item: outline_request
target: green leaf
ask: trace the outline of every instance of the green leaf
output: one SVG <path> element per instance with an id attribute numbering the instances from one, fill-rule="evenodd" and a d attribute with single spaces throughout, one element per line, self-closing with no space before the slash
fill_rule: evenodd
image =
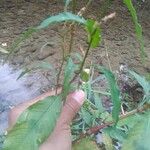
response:
<path id="1" fill-rule="evenodd" d="M 67 21 L 73 21 L 83 24 L 87 23 L 85 22 L 87 21 L 83 18 L 77 15 L 75 15 L 69 12 L 63 12 L 65 13 L 61 13 L 57 15 L 53 16 L 52 16 L 48 18 L 43 21 L 42 22 L 37 28 L 38 29 L 40 29 L 47 28 L 49 25 L 62 22 Z"/>
<path id="2" fill-rule="evenodd" d="M 105 149 L 108 150 L 114 150 L 112 140 L 108 134 L 104 133 L 102 133 L 103 141 L 105 145 Z"/>
<path id="3" fill-rule="evenodd" d="M 100 118 L 103 120 L 105 120 L 105 122 L 112 122 L 113 120 L 112 115 L 111 115 L 106 111 L 105 111 L 101 113 Z"/>
<path id="4" fill-rule="evenodd" d="M 138 21 L 138 19 L 136 11 L 132 3 L 132 0 L 124 0 L 125 5 L 126 5 L 129 10 L 132 17 L 133 21 L 135 25 L 135 29 L 136 35 L 140 45 L 140 49 L 141 55 L 144 61 L 145 56 L 147 56 L 146 51 L 145 53 L 144 42 L 142 32 L 142 28 Z"/>
<path id="5" fill-rule="evenodd" d="M 92 116 L 84 107 L 82 108 L 81 109 L 81 115 L 83 119 L 88 126 L 91 126 L 92 124 L 93 118 L 92 120 Z"/>
<path id="6" fill-rule="evenodd" d="M 104 110 L 102 103 L 101 97 L 98 95 L 100 94 L 94 93 L 94 100 L 96 108 L 100 111 L 98 112 L 103 112 Z"/>
<path id="7" fill-rule="evenodd" d="M 78 141 L 73 145 L 73 150 L 99 150 L 99 149 L 95 142 L 93 141 L 89 138 L 85 138 L 81 139 Z"/>
<path id="8" fill-rule="evenodd" d="M 70 57 L 67 59 L 67 63 L 65 67 L 64 75 L 63 90 L 63 98 L 67 98 L 66 97 L 69 92 L 71 87 L 70 82 L 72 80 L 74 73 L 75 69 L 75 65 Z"/>
<path id="9" fill-rule="evenodd" d="M 101 31 L 99 25 L 96 21 L 90 19 L 88 20 L 87 20 L 86 24 L 86 28 L 88 35 L 88 42 L 92 48 L 94 48 L 98 46 L 101 40 Z"/>
<path id="10" fill-rule="evenodd" d="M 129 72 L 137 81 L 142 87 L 144 91 L 145 95 L 149 96 L 150 94 L 150 82 L 146 80 L 146 78 L 142 76 L 141 76 L 135 72 L 134 71 L 130 71 L 129 69 Z"/>
<path id="11" fill-rule="evenodd" d="M 39 145 L 43 143 L 48 137 L 52 132 L 55 126 L 56 122 L 57 119 L 60 113 L 61 108 L 62 104 L 61 101 L 61 97 L 60 95 L 58 96 L 54 96 L 48 97 L 43 100 L 39 101 L 31 106 L 22 113 L 14 127 L 9 131 L 5 141 L 4 142 L 4 146 L 3 150 L 37 150 L 39 149 Z"/>
<path id="12" fill-rule="evenodd" d="M 121 106 L 120 95 L 119 89 L 116 82 L 115 77 L 112 72 L 105 68 L 101 67 L 99 68 L 100 70 L 100 72 L 104 73 L 104 74 L 106 77 L 108 81 L 110 88 L 111 97 L 113 104 L 112 117 L 114 120 L 116 125 L 119 119 L 119 115 Z"/>
<path id="13" fill-rule="evenodd" d="M 91 82 L 84 82 L 86 83 L 82 84 L 82 87 L 84 91 L 88 98 L 89 99 L 91 100 L 92 96 L 92 89 Z"/>
<path id="14" fill-rule="evenodd" d="M 54 16 L 52 16 L 48 18 L 43 21 L 42 22 L 38 27 L 34 28 L 30 28 L 26 31 L 18 38 L 15 41 L 11 46 L 9 50 L 11 54 L 13 52 L 16 47 L 18 47 L 19 44 L 23 41 L 29 38 L 30 36 L 31 38 L 31 35 L 39 29 L 42 29 L 47 27 L 52 24 L 57 23 L 63 22 L 66 21 L 74 21 L 82 24 L 86 24 L 86 20 L 83 18 L 77 15 L 75 15 L 69 12 L 65 12 Z"/>
<path id="15" fill-rule="evenodd" d="M 120 142 L 124 141 L 125 137 L 126 139 L 126 134 L 121 130 L 115 127 L 109 127 L 102 130 L 109 135 L 111 137 L 115 139 L 120 141 Z"/>
<path id="16" fill-rule="evenodd" d="M 135 124 L 131 131 L 130 131 L 128 136 L 126 140 L 124 141 L 123 145 L 122 150 L 150 150 L 150 142 L 149 138 L 150 134 L 150 111 L 149 111 L 147 112 L 146 112 L 143 118 L 144 119 L 139 120 L 139 122 Z"/>
<path id="17" fill-rule="evenodd" d="M 132 115 L 122 119 L 120 119 L 117 125 L 118 126 L 120 127 L 125 125 L 129 128 L 128 129 L 134 128 L 133 127 L 136 123 L 142 119 L 142 116 L 138 114 L 133 114 L 135 115 Z"/>
<path id="18" fill-rule="evenodd" d="M 0 52 L 7 54 L 10 53 L 8 51 L 1 47 L 0 48 Z"/>

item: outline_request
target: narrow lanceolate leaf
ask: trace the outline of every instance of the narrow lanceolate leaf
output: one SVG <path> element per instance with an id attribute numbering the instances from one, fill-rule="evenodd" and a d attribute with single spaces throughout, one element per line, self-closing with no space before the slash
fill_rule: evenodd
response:
<path id="1" fill-rule="evenodd" d="M 150 111 L 148 111 L 148 113 L 147 111 L 143 117 L 143 119 L 139 120 L 139 122 L 135 124 L 133 128 L 130 130 L 127 138 L 124 142 L 123 145 L 122 150 L 150 150 L 150 137 L 149 139 L 150 133 Z"/>
<path id="2" fill-rule="evenodd" d="M 100 71 L 103 72 L 107 79 L 110 87 L 111 98 L 113 103 L 112 118 L 114 119 L 115 123 L 116 125 L 119 119 L 120 107 L 121 109 L 120 94 L 119 89 L 116 82 L 115 77 L 112 72 L 105 68 L 100 67 Z"/>
<path id="3" fill-rule="evenodd" d="M 90 19 L 88 20 L 87 20 L 86 24 L 86 28 L 88 35 L 88 42 L 92 48 L 94 48 L 98 46 L 101 40 L 101 31 L 99 25 L 96 21 Z"/>
<path id="4" fill-rule="evenodd" d="M 126 5 L 129 10 L 132 17 L 133 21 L 135 25 L 135 30 L 137 38 L 140 44 L 140 49 L 141 55 L 143 59 L 145 58 L 146 54 L 144 46 L 144 42 L 142 32 L 142 28 L 138 21 L 138 19 L 136 11 L 132 3 L 132 0 L 124 0 L 125 5 Z"/>
<path id="5" fill-rule="evenodd" d="M 144 93 L 147 97 L 148 96 L 150 95 L 150 82 L 146 80 L 146 78 L 142 76 L 141 76 L 135 72 L 133 71 L 129 71 L 129 72 L 137 81 L 142 87 L 144 91 Z"/>
<path id="6" fill-rule="evenodd" d="M 11 131 L 9 131 L 4 142 L 4 145 L 3 150 L 39 150 L 39 145 L 44 142 L 47 138 L 52 132 L 55 126 L 56 122 L 57 119 L 60 113 L 61 105 L 61 96 L 52 96 L 50 97 L 45 98 L 47 99 L 42 100 L 31 106 L 27 109 L 24 111 Z"/>
<path id="7" fill-rule="evenodd" d="M 37 28 L 38 29 L 42 29 L 47 27 L 52 24 L 58 23 L 66 21 L 73 21 L 83 24 L 87 23 L 85 22 L 87 21 L 83 18 L 77 15 L 75 15 L 69 12 L 65 12 L 63 13 L 57 14 L 59 15 L 52 16 L 48 18 L 43 21 L 42 22 Z"/>
<path id="8" fill-rule="evenodd" d="M 70 81 L 72 80 L 74 73 L 75 69 L 75 65 L 70 57 L 69 59 L 68 57 L 67 63 L 65 67 L 64 77 L 63 88 L 63 97 L 65 98 L 69 92 L 70 88 Z"/>

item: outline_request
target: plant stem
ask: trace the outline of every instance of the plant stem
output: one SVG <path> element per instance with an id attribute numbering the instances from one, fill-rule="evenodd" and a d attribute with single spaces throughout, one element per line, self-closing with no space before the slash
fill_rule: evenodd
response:
<path id="1" fill-rule="evenodd" d="M 70 39 L 69 52 L 69 56 L 72 51 L 72 49 L 74 38 L 74 33 L 75 25 L 73 23 L 71 26 L 70 37 L 71 35 Z"/>
<path id="2" fill-rule="evenodd" d="M 64 58 L 61 63 L 61 65 L 59 69 L 59 71 L 57 77 L 57 82 L 56 86 L 57 84 L 56 89 L 56 96 L 58 92 L 59 83 L 60 77 L 62 70 L 64 62 Z"/>
<path id="3" fill-rule="evenodd" d="M 98 132 L 100 130 L 107 127 L 108 126 L 109 126 L 115 123 L 115 121 L 112 121 L 108 122 L 104 124 L 93 127 L 89 129 L 84 133 L 80 134 L 79 140 L 80 139 L 88 135 L 94 134 Z M 150 104 L 146 104 L 140 108 L 138 108 L 129 112 L 125 114 L 120 116 L 119 119 L 120 120 L 122 120 L 135 114 L 139 112 L 143 112 L 149 109 L 150 109 Z"/>
<path id="4" fill-rule="evenodd" d="M 92 40 L 91 40 L 86 51 L 85 55 L 80 67 L 79 73 L 81 73 L 82 70 L 85 63 L 87 57 L 89 53 L 90 48 L 91 46 Z"/>
<path id="5" fill-rule="evenodd" d="M 71 25 L 71 26 L 70 37 L 71 35 L 70 40 L 69 51 L 69 55 L 71 53 L 72 49 L 72 47 L 74 39 L 74 33 L 75 23 L 74 23 L 72 24 Z M 72 13 L 74 13 L 75 15 L 76 5 L 76 0 L 73 0 L 72 3 Z"/>
<path id="6" fill-rule="evenodd" d="M 76 7 L 76 3 L 77 5 L 76 0 L 73 0 L 72 3 L 72 12 L 75 13 Z"/>
<path id="7" fill-rule="evenodd" d="M 86 51 L 84 58 L 82 62 L 79 70 L 74 77 L 70 82 L 70 83 L 74 82 L 74 81 L 78 76 L 81 72 L 85 63 L 87 57 L 91 46 L 92 40 L 91 40 Z"/>
<path id="8" fill-rule="evenodd" d="M 80 68 L 79 70 L 74 77 L 70 82 L 70 83 L 74 82 L 74 81 L 78 76 L 81 72 L 83 68 L 84 64 L 89 52 L 91 45 L 93 41 L 92 37 L 89 43 L 88 47 L 86 51 L 86 53 Z M 114 18 L 116 14 L 117 13 L 111 13 L 110 15 L 106 16 L 103 18 L 102 19 L 100 23 L 98 24 L 102 24 L 102 22 L 106 22 L 110 19 Z M 92 0 L 91 1 L 89 0 L 89 1 L 86 8 L 87 8 L 92 1 Z M 78 12 L 79 16 L 81 12 L 81 16 L 82 14 L 82 10 L 80 10 L 79 14 Z M 96 30 L 97 29 L 95 29 L 92 34 L 95 34 Z M 84 13 L 85 11 L 87 9 L 84 9 Z"/>
<path id="9" fill-rule="evenodd" d="M 65 59 L 65 44 L 64 46 L 65 40 L 65 35 L 63 35 L 62 44 L 62 53 L 63 57 L 62 55 L 62 60 L 59 70 L 57 77 L 56 89 L 56 93 L 57 95 L 59 84 L 60 76 L 63 69 L 63 67 Z"/>
<path id="10" fill-rule="evenodd" d="M 108 50 L 106 43 L 106 41 L 104 39 L 104 44 L 106 52 L 107 61 L 109 66 L 109 68 L 112 72 L 112 70 L 109 57 Z"/>
<path id="11" fill-rule="evenodd" d="M 87 58 L 92 44 L 93 40 L 92 38 L 91 38 L 89 43 L 84 57 L 79 70 L 72 80 L 71 81 L 70 83 L 72 83 L 77 77 L 81 72 L 83 69 L 86 59 Z M 92 34 L 93 36 L 95 34 L 96 30 L 95 28 Z M 92 37 L 92 36 L 91 35 L 91 37 Z"/>
<path id="12" fill-rule="evenodd" d="M 71 35 L 70 40 L 69 51 L 69 55 L 71 53 L 72 49 L 72 47 L 74 39 L 74 33 L 75 27 L 75 23 L 72 23 L 71 26 L 71 30 L 70 35 Z M 86 13 L 85 12 L 89 6 L 91 4 L 92 0 L 89 0 L 85 7 L 81 9 L 78 13 L 78 15 L 82 16 L 84 14 L 82 13 Z M 76 0 L 73 0 L 72 5 L 72 11 L 75 15 L 76 5 L 77 5 Z"/>

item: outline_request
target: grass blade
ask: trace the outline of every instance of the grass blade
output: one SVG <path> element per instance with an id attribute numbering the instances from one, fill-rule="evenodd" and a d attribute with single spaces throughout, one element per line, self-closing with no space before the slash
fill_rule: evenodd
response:
<path id="1" fill-rule="evenodd" d="M 130 12 L 131 15 L 134 23 L 135 25 L 135 29 L 136 35 L 140 45 L 140 51 L 143 62 L 144 60 L 147 55 L 145 51 L 144 44 L 144 42 L 142 32 L 142 28 L 138 21 L 138 19 L 136 11 L 133 5 L 131 0 L 124 0 L 124 2 Z"/>

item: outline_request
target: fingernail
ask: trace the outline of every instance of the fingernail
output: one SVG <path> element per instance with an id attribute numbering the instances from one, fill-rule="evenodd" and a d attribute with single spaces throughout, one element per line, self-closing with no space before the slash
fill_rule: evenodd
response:
<path id="1" fill-rule="evenodd" d="M 76 92 L 72 93 L 72 98 L 75 100 L 81 105 L 84 103 L 85 97 L 85 93 L 81 90 L 77 90 L 79 91 L 74 91 Z"/>

